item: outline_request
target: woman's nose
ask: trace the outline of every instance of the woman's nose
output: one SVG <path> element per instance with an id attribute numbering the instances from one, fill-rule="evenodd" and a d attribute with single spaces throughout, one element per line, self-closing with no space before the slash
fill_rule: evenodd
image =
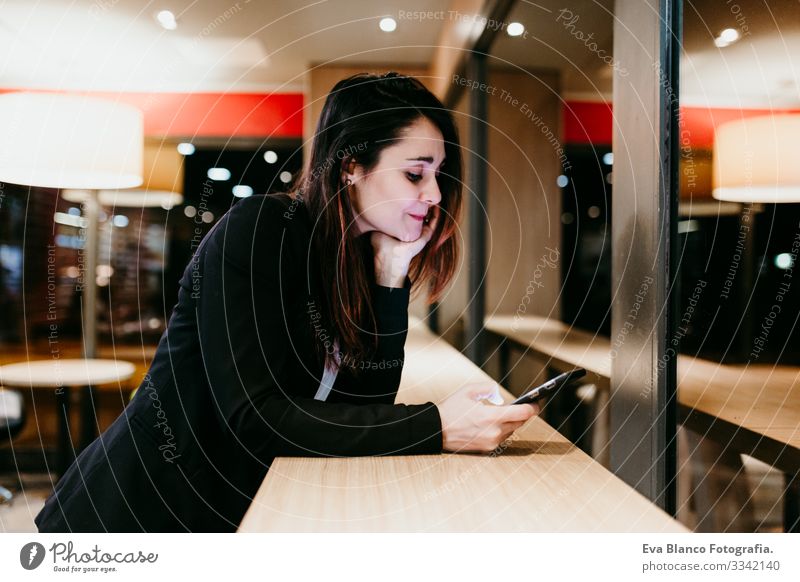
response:
<path id="1" fill-rule="evenodd" d="M 431 180 L 430 185 L 425 188 L 422 193 L 422 200 L 426 202 L 430 205 L 438 205 L 441 201 L 442 197 L 436 180 Z"/>

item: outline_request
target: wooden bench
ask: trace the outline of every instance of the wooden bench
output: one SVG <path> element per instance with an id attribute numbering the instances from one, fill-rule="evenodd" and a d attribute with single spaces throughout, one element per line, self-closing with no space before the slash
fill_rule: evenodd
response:
<path id="1" fill-rule="evenodd" d="M 730 366 L 681 354 L 677 361 L 679 422 L 697 434 L 717 443 L 718 447 L 714 454 L 720 458 L 732 454 L 746 454 L 774 466 L 784 472 L 786 483 L 784 524 L 787 531 L 796 531 L 800 522 L 800 417 L 800 369 L 775 366 Z M 556 369 L 585 368 L 598 379 L 600 401 L 597 407 L 600 412 L 596 424 L 599 435 L 594 440 L 599 450 L 607 451 L 608 419 L 607 397 L 610 392 L 611 360 L 611 345 L 609 339 L 574 328 L 556 320 L 535 316 L 493 316 L 486 319 L 485 329 L 500 340 L 501 378 L 508 374 L 509 348 L 514 347 L 543 358 Z M 605 453 L 597 456 L 601 462 L 608 458 Z"/>
<path id="2" fill-rule="evenodd" d="M 276 458 L 240 526 L 239 532 L 400 532 L 423 531 L 453 532 L 544 531 L 589 532 L 683 532 L 687 529 L 565 439 L 542 420 L 536 417 L 516 432 L 501 455 L 461 454 L 343 458 Z M 468 382 L 492 382 L 491 378 L 441 338 L 430 333 L 421 322 L 412 319 L 406 346 L 406 359 L 397 401 L 403 403 L 439 402 Z M 512 396 L 502 389 L 507 402 Z"/>

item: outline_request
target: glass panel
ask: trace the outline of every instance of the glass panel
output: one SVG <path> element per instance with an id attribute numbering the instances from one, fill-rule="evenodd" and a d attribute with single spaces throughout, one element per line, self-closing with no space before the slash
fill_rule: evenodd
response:
<path id="1" fill-rule="evenodd" d="M 784 527 L 783 506 L 784 473 L 796 475 L 799 441 L 794 427 L 800 425 L 798 379 L 800 371 L 800 339 L 797 328 L 800 287 L 794 279 L 794 266 L 800 244 L 800 181 L 797 177 L 796 131 L 786 134 L 800 120 L 800 106 L 795 69 L 800 48 L 800 10 L 796 3 L 747 0 L 722 3 L 705 0 L 684 3 L 684 48 L 681 65 L 681 138 L 679 244 L 680 306 L 674 344 L 679 350 L 678 385 L 683 429 L 679 431 L 682 474 L 679 490 L 679 513 L 684 521 L 702 531 L 779 531 Z M 775 203 L 775 198 L 787 195 L 794 201 Z"/>

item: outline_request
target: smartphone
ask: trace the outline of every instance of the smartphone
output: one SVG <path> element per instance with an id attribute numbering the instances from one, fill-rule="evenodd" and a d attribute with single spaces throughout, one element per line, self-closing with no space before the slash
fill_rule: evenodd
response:
<path id="1" fill-rule="evenodd" d="M 562 374 L 536 387 L 517 398 L 510 404 L 528 404 L 536 402 L 541 398 L 558 389 L 586 375 L 586 370 L 582 368 L 577 368 Z"/>

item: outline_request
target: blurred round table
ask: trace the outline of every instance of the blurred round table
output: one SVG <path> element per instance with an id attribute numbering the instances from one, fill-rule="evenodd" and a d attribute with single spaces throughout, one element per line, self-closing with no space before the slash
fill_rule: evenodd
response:
<path id="1" fill-rule="evenodd" d="M 81 435 L 79 443 L 78 453 L 94 439 L 97 433 L 97 420 L 95 415 L 94 396 L 93 390 L 96 385 L 123 381 L 129 379 L 134 374 L 135 368 L 133 363 L 121 360 L 101 359 L 55 359 L 22 362 L 0 366 L 0 385 L 19 388 L 42 389 L 53 388 L 58 404 L 59 426 L 57 470 L 61 475 L 66 470 L 74 457 L 69 424 L 70 388 L 83 388 L 80 413 Z"/>

